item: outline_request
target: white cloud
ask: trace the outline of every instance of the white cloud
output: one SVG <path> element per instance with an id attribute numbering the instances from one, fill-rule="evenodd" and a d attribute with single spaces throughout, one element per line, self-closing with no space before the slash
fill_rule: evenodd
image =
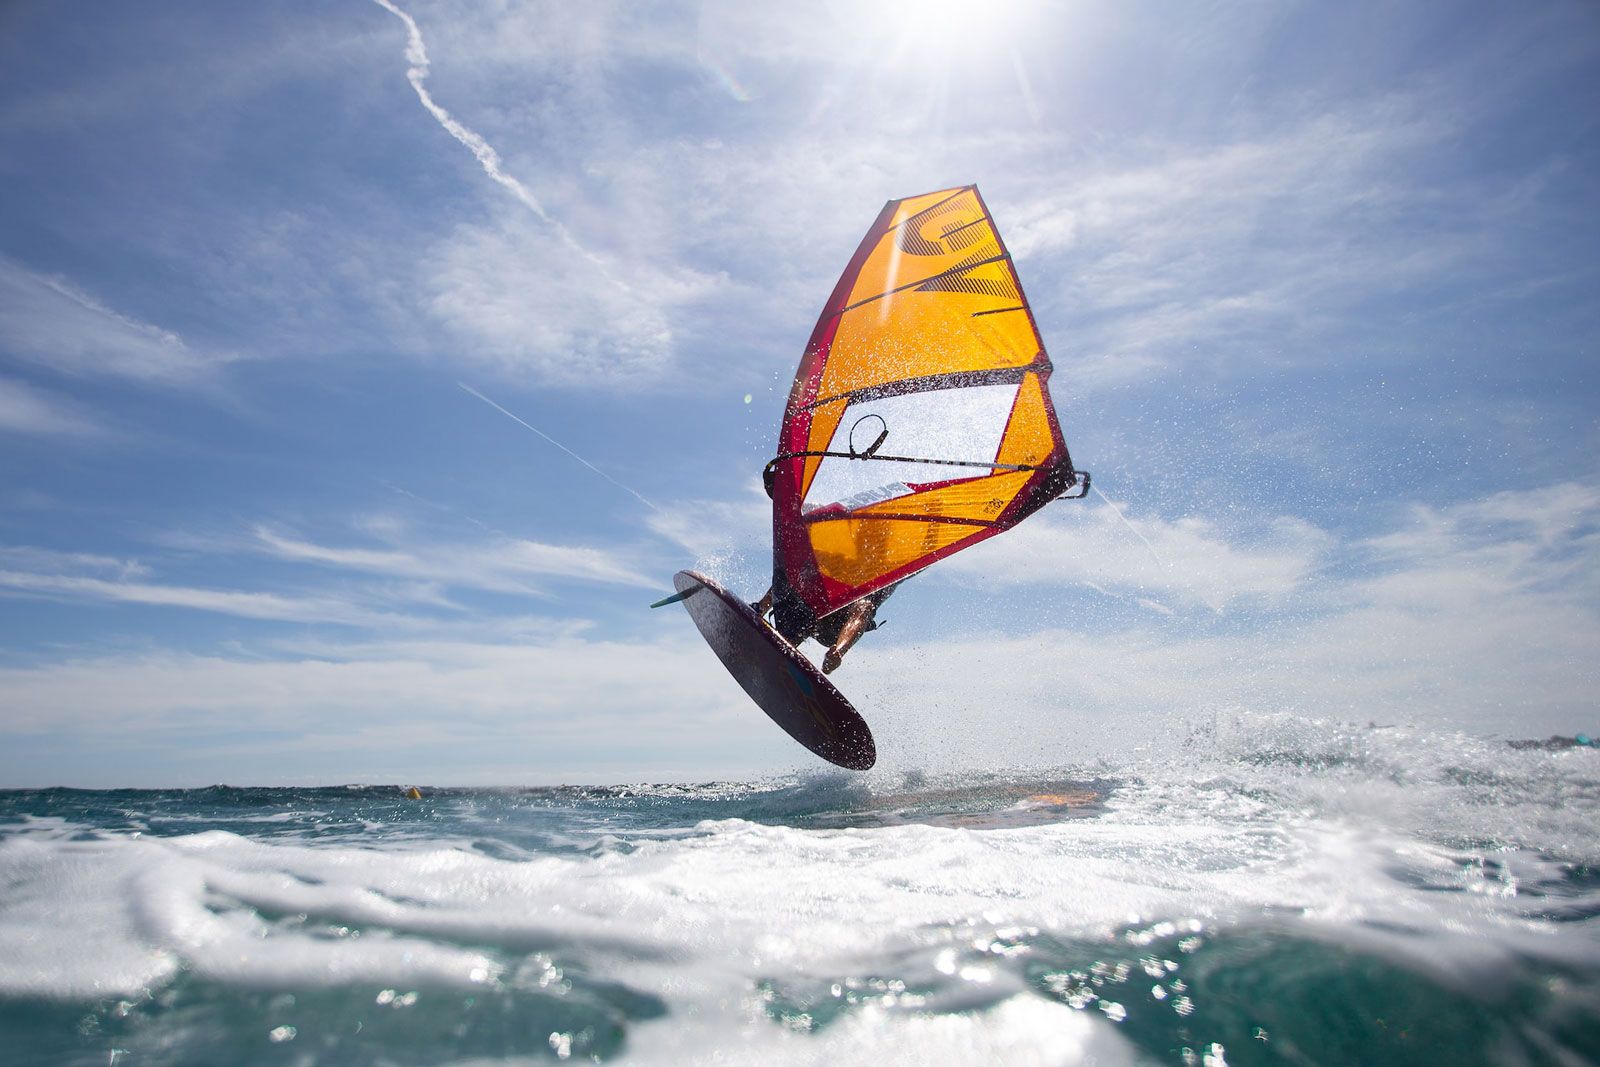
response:
<path id="1" fill-rule="evenodd" d="M 1191 567 L 1215 569 L 1223 591 L 1257 564 L 1265 573 L 1227 602 L 1233 623 L 1217 627 L 1209 614 L 1182 611 L 1124 628 L 1050 628 L 1016 636 L 974 629 L 936 640 L 921 639 L 909 620 L 861 644 L 837 678 L 873 724 L 887 766 L 924 766 L 971 759 L 1075 762 L 1110 744 L 1171 744 L 1173 726 L 1230 709 L 1440 726 L 1519 737 L 1592 727 L 1593 694 L 1600 689 L 1600 603 L 1591 577 L 1600 571 L 1600 488 L 1571 483 L 1416 511 L 1388 534 L 1339 547 L 1325 534 L 1282 520 L 1231 542 L 1216 525 L 1139 521 L 1154 545 Z M 562 776 L 549 753 L 587 752 L 613 778 L 640 777 L 670 766 L 690 775 L 767 759 L 804 761 L 745 700 L 678 612 L 660 614 L 661 636 L 641 641 L 606 640 L 544 620 L 493 620 L 494 639 L 411 638 L 252 647 L 249 657 L 160 652 L 133 656 L 92 656 L 0 669 L 0 697 L 12 732 L 194 730 L 225 720 L 231 729 L 275 731 L 281 752 L 432 750 L 445 743 L 478 761 L 490 749 L 542 779 Z M 1151 594 L 1166 611 L 1200 603 L 1191 589 L 1150 578 Z M 1085 512 L 1082 536 L 1113 553 L 1111 522 Z M 229 603 L 219 610 L 289 614 L 284 598 Z M 113 585 L 145 597 L 148 586 L 106 582 L 85 588 L 100 597 Z M 86 556 L 80 569 L 112 569 L 120 561 Z M 995 568 L 999 581 L 1023 581 L 1007 568 Z M 1084 580 L 1074 567 L 1054 578 Z"/>
<path id="2" fill-rule="evenodd" d="M 1142 135 L 1106 152 L 1085 142 L 1068 123 L 1024 123 L 1030 89 L 1016 74 L 1016 48 L 990 49 L 964 34 L 959 62 L 940 63 L 929 53 L 958 43 L 919 38 L 910 21 L 842 6 L 800 15 L 705 7 L 699 19 L 660 20 L 625 5 L 567 11 L 433 6 L 425 18 L 431 64 L 410 16 L 379 0 L 407 22 L 412 84 L 430 112 L 475 154 L 493 182 L 490 221 L 463 221 L 415 259 L 420 305 L 454 342 L 449 358 L 502 374 L 571 386 L 631 387 L 667 381 L 687 363 L 703 381 L 705 355 L 748 344 L 791 366 L 808 325 L 876 209 L 886 199 L 976 179 L 984 185 L 1034 301 L 1072 323 L 1071 335 L 1045 338 L 1074 386 L 1148 378 L 1192 362 L 1194 345 L 1249 337 L 1274 360 L 1355 302 L 1452 269 L 1473 247 L 1474 211 L 1457 212 L 1461 225 L 1417 243 L 1394 222 L 1438 191 L 1405 186 L 1410 161 L 1455 130 L 1427 101 L 1394 96 L 1304 104 L 1298 115 L 1258 115 L 1251 131 L 1202 148 L 1189 136 Z M 1043 5 L 1021 14 L 1018 23 L 1078 49 L 1098 31 Z M 644 70 L 686 107 L 682 121 L 670 120 L 627 94 Z M 453 113 L 445 114 L 420 83 L 449 77 Z M 537 103 L 506 92 L 537 72 Z M 1207 52 L 1248 47 L 1233 38 L 1205 43 Z M 1258 358 L 1258 350 L 1203 358 Z"/>
<path id="3" fill-rule="evenodd" d="M 1451 133 L 1448 119 L 1424 112 L 1422 100 L 1384 99 L 1309 115 L 1252 137 L 1200 148 L 1147 142 L 1066 180 L 1031 181 L 1006 235 L 1025 276 L 1064 279 L 1055 291 L 1030 284 L 1034 301 L 1074 310 L 1073 358 L 1065 363 L 1074 384 L 1088 387 L 1142 378 L 1194 364 L 1196 345 L 1249 338 L 1251 346 L 1208 359 L 1293 360 L 1298 341 L 1356 303 L 1476 265 L 1470 253 L 1483 247 L 1484 214 L 1462 207 L 1459 224 L 1418 241 L 1404 220 L 1425 201 L 1452 194 L 1406 184 L 1410 160 Z"/>
<path id="4" fill-rule="evenodd" d="M 420 278 L 431 313 L 465 342 L 453 358 L 512 378 L 525 377 L 569 386 L 634 388 L 658 382 L 673 356 L 675 310 L 709 295 L 718 283 L 666 254 L 652 267 L 650 250 L 643 248 L 626 285 L 611 284 L 583 264 L 553 253 L 547 242 L 523 222 L 502 222 L 491 226 L 463 225 L 427 255 Z"/>
<path id="5" fill-rule="evenodd" d="M 1204 607 L 1216 612 L 1272 608 L 1303 592 L 1334 548 L 1334 538 L 1302 520 L 1281 516 L 1232 537 L 1212 520 L 1194 515 L 1173 521 L 1129 514 L 1125 524 L 1110 506 L 1086 501 L 1078 505 L 1058 504 L 1011 530 L 950 558 L 930 573 L 944 575 L 968 585 L 999 586 L 1082 585 L 1147 600 L 1171 610 Z"/>
<path id="6" fill-rule="evenodd" d="M 507 190 L 555 233 L 566 247 L 594 265 L 608 281 L 612 280 L 604 262 L 580 244 L 560 221 L 552 217 L 524 184 L 506 172 L 499 154 L 481 135 L 461 123 L 436 101 L 426 87 L 431 65 L 420 28 L 412 16 L 388 0 L 373 1 L 398 17 L 407 29 L 406 58 L 409 64 L 407 78 L 422 105 L 447 132 L 470 151 L 488 176 Z"/>
<path id="7" fill-rule="evenodd" d="M 507 613 L 506 607 L 462 602 L 462 592 L 484 592 L 519 597 L 552 598 L 551 583 L 561 581 L 657 590 L 661 581 L 635 568 L 636 551 L 580 544 L 559 544 L 509 536 L 474 522 L 484 535 L 466 539 L 441 537 L 419 530 L 401 515 L 362 515 L 354 524 L 364 535 L 354 543 L 329 543 L 278 524 L 258 523 L 244 531 L 218 536 L 188 529 L 159 536 L 160 547 L 186 554 L 165 559 L 161 576 L 146 562 L 21 545 L 0 545 L 0 596 L 174 608 L 269 622 L 351 627 L 383 634 L 424 632 L 469 637 L 548 634 L 552 623 Z M 216 557 L 264 556 L 290 567 L 230 566 L 228 573 L 242 575 L 231 588 L 184 580 L 194 554 Z M 555 628 L 565 635 L 583 630 L 585 624 L 575 621 Z"/>
<path id="8" fill-rule="evenodd" d="M 105 431 L 92 417 L 77 406 L 12 379 L 0 378 L 0 432 L 86 438 L 101 436 Z"/>
<path id="9" fill-rule="evenodd" d="M 1460 131 L 1426 99 L 1306 96 L 1289 118 L 1247 98 L 1221 146 L 1196 147 L 1197 132 L 1147 124 L 1112 148 L 1094 140 L 1093 101 L 1116 82 L 1091 59 L 1096 39 L 1123 26 L 1107 12 L 1068 12 L 1055 5 L 1007 5 L 1020 28 L 991 39 L 1005 18 L 945 40 L 926 37 L 924 22 L 839 3 L 798 11 L 709 4 L 671 16 L 625 3 L 573 8 L 435 3 L 416 10 L 388 0 L 321 29 L 285 24 L 278 39 L 196 61 L 191 78 L 254 63 L 249 92 L 317 67 L 335 50 L 369 70 L 349 101 L 388 100 L 396 132 L 409 120 L 444 160 L 459 160 L 463 200 L 406 200 L 401 189 L 375 191 L 369 208 L 342 220 L 303 204 L 231 218 L 204 242 L 205 292 L 248 312 L 267 349 L 405 351 L 568 387 L 703 382 L 706 357 L 749 344 L 790 365 L 831 282 L 881 201 L 968 179 L 984 183 L 1033 296 L 1072 326 L 1047 339 L 1074 384 L 1149 377 L 1188 361 L 1188 345 L 1248 337 L 1277 353 L 1357 298 L 1448 269 L 1462 257 L 1482 216 L 1461 203 L 1454 230 L 1416 243 L 1394 223 L 1401 212 L 1445 191 L 1405 186 L 1411 160 Z M 164 329 L 118 314 L 68 285 L 79 313 L 127 336 L 126 373 L 172 378 L 216 360 Z M 1187 26 L 1184 47 L 1238 62 L 1277 19 L 1233 14 L 1226 28 Z M 1043 120 L 1012 64 L 1050 51 L 1056 69 L 1031 72 L 1056 100 Z M 30 327 L 31 343 L 63 366 L 95 363 L 81 346 Z"/>
<path id="10" fill-rule="evenodd" d="M 1046 339 L 1070 384 L 1082 388 L 1148 378 L 1205 360 L 1216 370 L 1233 361 L 1308 359 L 1302 339 L 1319 335 L 1363 301 L 1452 276 L 1476 262 L 1492 220 L 1463 201 L 1456 225 L 1419 240 L 1397 221 L 1436 193 L 1404 184 L 1409 160 L 1451 133 L 1443 119 L 1415 117 L 1404 101 L 1385 101 L 1312 115 L 1213 147 L 1144 139 L 1107 158 L 1091 157 L 1049 134 L 1027 137 L 1005 128 L 955 127 L 906 155 L 886 118 L 850 113 L 838 128 L 785 122 L 782 138 L 661 137 L 614 114 L 594 131 L 577 131 L 579 156 L 603 160 L 591 183 L 553 174 L 591 248 L 601 249 L 627 289 L 605 286 L 527 223 L 461 226 L 427 257 L 428 309 L 456 334 L 475 343 L 461 356 L 496 370 L 570 384 L 640 384 L 734 340 L 774 350 L 775 363 L 792 363 L 807 326 L 882 200 L 976 178 L 983 184 L 1034 304 L 1072 330 Z"/>
<path id="11" fill-rule="evenodd" d="M 1261 556 L 1259 547 L 1230 546 L 1212 531 L 1191 541 L 1181 524 L 1143 524 L 1158 544 L 1182 553 L 1185 566 L 1217 568 L 1205 581 L 1240 573 L 1261 562 L 1258 609 L 1224 631 L 1178 618 L 1124 629 L 1051 630 L 1024 636 L 970 634 L 945 642 L 857 650 L 851 668 L 869 690 L 897 709 L 950 708 L 973 719 L 973 679 L 984 679 L 980 704 L 1023 745 L 1027 736 L 1074 736 L 1140 717 L 1139 737 L 1168 720 L 1228 708 L 1450 726 L 1511 736 L 1536 736 L 1593 727 L 1594 694 L 1600 691 L 1600 487 L 1567 483 L 1538 489 L 1506 492 L 1447 508 L 1418 508 L 1393 532 L 1340 548 L 1330 537 L 1297 524 L 1273 533 L 1285 546 Z M 997 580 L 1018 580 L 1016 567 L 1045 567 L 1044 576 L 1080 576 L 1083 566 L 1052 572 L 1041 553 L 1001 556 Z M 1308 593 L 1304 582 L 1317 561 L 1343 555 L 1337 574 L 1321 574 Z M 1064 555 L 1065 535 L 1051 543 L 1049 555 Z M 1168 602 L 1188 595 L 1182 587 L 1164 590 Z M 1114 553 L 1109 527 L 1099 548 Z M 1084 516 L 1091 529 L 1106 521 Z"/>
<path id="12" fill-rule="evenodd" d="M 262 661 L 176 653 L 87 659 L 34 668 L 0 670 L 10 684 L 24 683 L 25 689 L 10 688 L 20 717 L 13 725 L 30 731 L 53 728 L 53 714 L 75 715 L 83 726 L 100 720 L 99 708 L 117 702 L 122 712 L 151 725 L 163 715 L 197 710 L 259 717 L 237 721 L 246 728 L 262 725 L 267 717 L 309 728 L 324 723 L 331 708 L 357 715 L 356 726 L 372 724 L 374 714 L 403 720 L 421 711 L 449 712 L 454 725 L 472 717 L 519 713 L 534 719 L 572 712 L 600 693 L 608 674 L 620 698 L 595 701 L 615 709 L 646 705 L 652 685 L 680 685 L 692 675 L 672 660 L 682 649 L 675 646 L 631 645 L 568 638 L 528 645 L 405 641 L 351 646 L 323 645 L 318 656 Z M 548 730 L 550 722 L 528 726 Z M 593 722 L 575 728 L 594 729 Z"/>
<path id="13" fill-rule="evenodd" d="M 744 494 L 735 500 L 677 499 L 670 509 L 646 515 L 646 524 L 652 532 L 686 549 L 697 558 L 722 557 L 755 546 L 768 547 L 771 541 L 771 503 L 757 482 L 749 482 Z"/>
<path id="14" fill-rule="evenodd" d="M 375 581 L 341 581 L 338 594 L 212 588 L 151 580 L 152 568 L 138 562 L 24 546 L 0 546 L 0 595 L 183 608 L 258 620 L 365 627 L 382 631 L 461 628 L 462 606 L 447 595 L 450 589 L 469 589 L 529 596 L 547 596 L 539 581 L 553 578 L 655 589 L 660 582 L 626 566 L 614 552 L 592 547 L 557 545 L 496 535 L 482 541 L 454 543 L 405 540 L 404 525 L 388 529 L 389 544 L 381 547 L 329 546 L 266 526 L 256 526 L 248 538 L 206 538 L 188 534 L 165 538 L 169 546 L 210 553 L 252 552 L 295 563 L 377 577 Z M 483 626 L 514 625 L 516 620 L 497 617 Z M 424 609 L 421 614 L 405 614 L 403 609 Z M 439 610 L 457 618 L 438 619 Z"/>
<path id="15" fill-rule="evenodd" d="M 116 312 L 62 277 L 33 272 L 10 260 L 0 256 L 0 348 L 16 358 L 25 359 L 64 373 L 81 376 L 105 375 L 168 384 L 187 384 L 205 376 L 226 357 L 194 350 L 176 333 Z"/>
<path id="16" fill-rule="evenodd" d="M 64 552 L 30 546 L 14 546 L 0 545 L 0 565 L 22 568 L 31 571 L 80 571 L 109 573 L 118 578 L 142 577 L 150 574 L 150 568 L 137 560 L 116 558 L 90 553 Z"/>
<path id="17" fill-rule="evenodd" d="M 1528 490 L 1506 490 L 1479 500 L 1442 508 L 1418 505 L 1410 510 L 1408 523 L 1394 532 L 1368 540 L 1362 545 L 1378 563 L 1380 573 L 1357 584 L 1355 593 L 1376 606 L 1398 607 L 1450 616 L 1479 611 L 1498 598 L 1512 605 L 1523 599 L 1545 599 L 1578 605 L 1600 606 L 1600 487 L 1582 483 L 1566 483 Z M 1559 612 L 1536 629 L 1542 636 L 1559 624 Z"/>
<path id="18" fill-rule="evenodd" d="M 399 551 L 355 548 L 337 548 L 310 543 L 279 534 L 264 526 L 256 526 L 253 531 L 256 541 L 269 553 L 285 559 L 333 565 L 346 568 L 415 575 L 419 567 L 419 561 L 411 554 Z"/>
<path id="19" fill-rule="evenodd" d="M 372 588 L 348 590 L 345 596 L 215 588 L 156 581 L 153 569 L 142 561 L 29 546 L 0 546 L 0 596 L 27 597 L 79 602 L 129 604 L 186 609 L 255 620 L 413 630 L 433 625 L 429 620 L 388 610 L 393 603 L 404 602 L 461 610 L 425 588 Z"/>
<path id="20" fill-rule="evenodd" d="M 720 765 L 793 765 L 796 751 L 744 697 L 682 617 L 671 618 L 658 641 L 599 641 L 545 634 L 512 644 L 451 641 L 324 645 L 314 654 L 270 660 L 170 653 L 88 657 L 25 667 L 0 667 L 0 701 L 7 709 L 5 729 L 11 736 L 91 732 L 116 744 L 175 729 L 187 738 L 183 751 L 168 754 L 179 768 L 156 772 L 165 785 L 177 775 L 197 783 L 249 774 L 256 781 L 302 776 L 310 758 L 345 780 L 402 778 L 482 784 L 640 779 L 704 774 Z M 140 779 L 135 765 L 110 772 L 118 782 Z M 245 748 L 231 739 L 240 731 L 261 734 Z M 29 772 L 14 767 L 12 780 Z"/>
<path id="21" fill-rule="evenodd" d="M 292 596 L 277 593 L 227 590 L 101 578 L 69 574 L 0 570 L 0 595 L 38 596 L 54 599 L 98 601 L 191 609 L 252 619 L 308 623 L 371 626 L 413 625 L 405 617 L 363 608 L 336 598 Z"/>
<path id="22" fill-rule="evenodd" d="M 374 1 L 403 21 L 407 31 L 407 77 L 423 107 L 454 138 L 472 152 L 485 173 L 542 224 L 531 228 L 522 220 L 487 226 L 462 224 L 426 258 L 421 283 L 431 295 L 429 307 L 437 319 L 467 341 L 463 360 L 507 374 L 578 386 L 633 384 L 659 375 L 669 357 L 673 340 L 671 313 L 676 305 L 704 296 L 716 282 L 679 261 L 662 268 L 659 260 L 639 253 L 636 240 L 624 241 L 621 256 L 602 255 L 546 207 L 525 182 L 511 174 L 496 148 L 439 104 L 426 86 L 431 66 L 421 30 L 412 16 L 387 0 Z"/>
<path id="23" fill-rule="evenodd" d="M 566 546 L 498 536 L 472 543 L 408 543 L 379 549 L 326 546 L 264 526 L 252 530 L 256 548 L 282 559 L 490 591 L 538 593 L 534 579 L 558 578 L 654 588 L 657 582 L 626 566 L 615 552 L 586 546 Z"/>

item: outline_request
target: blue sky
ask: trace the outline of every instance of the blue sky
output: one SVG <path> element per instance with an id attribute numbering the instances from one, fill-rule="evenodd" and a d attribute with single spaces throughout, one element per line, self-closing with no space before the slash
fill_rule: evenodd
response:
<path id="1" fill-rule="evenodd" d="M 6 5 L 0 24 L 0 786 L 403 781 L 497 784 L 743 776 L 811 765 L 730 683 L 681 613 L 644 610 L 681 566 L 699 565 L 755 597 L 765 585 L 770 531 L 757 473 L 771 451 L 790 374 L 831 285 L 884 200 L 977 181 L 1013 253 L 1057 369 L 1052 388 L 1075 459 L 1121 507 L 1064 504 L 910 582 L 837 677 L 872 724 L 891 770 L 1072 760 L 1110 745 L 1170 745 L 1219 715 L 1318 716 L 1517 737 L 1600 727 L 1600 379 L 1595 342 L 1600 271 L 1600 11 L 1591 4 L 994 4 L 527 4 L 350 0 L 346 3 Z M 569 447 L 606 478 L 501 414 L 463 384 Z"/>

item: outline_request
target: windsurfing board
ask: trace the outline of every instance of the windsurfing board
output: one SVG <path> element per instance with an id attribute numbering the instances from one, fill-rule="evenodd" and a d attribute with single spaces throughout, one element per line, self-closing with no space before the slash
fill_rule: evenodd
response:
<path id="1" fill-rule="evenodd" d="M 755 613 L 751 606 L 703 575 L 693 571 L 680 571 L 674 576 L 675 600 L 684 605 L 706 642 L 732 676 L 756 704 L 791 737 L 822 758 L 847 769 L 866 770 L 876 764 L 875 742 L 865 721 L 827 677 Z"/>

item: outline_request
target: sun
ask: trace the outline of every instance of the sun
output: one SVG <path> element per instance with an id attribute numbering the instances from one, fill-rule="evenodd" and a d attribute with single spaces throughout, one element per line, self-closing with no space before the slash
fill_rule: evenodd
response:
<path id="1" fill-rule="evenodd" d="M 981 4 L 966 0 L 883 0 L 859 9 L 869 35 L 890 42 L 893 61 L 950 62 L 996 53 L 1005 54 L 1020 32 L 1025 31 L 1040 3 L 1023 0 L 1003 0 Z"/>

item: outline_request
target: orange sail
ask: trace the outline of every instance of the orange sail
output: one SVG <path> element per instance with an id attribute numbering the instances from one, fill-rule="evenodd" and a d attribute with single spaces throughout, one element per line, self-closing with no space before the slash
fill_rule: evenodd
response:
<path id="1" fill-rule="evenodd" d="M 774 505 L 775 608 L 819 618 L 1014 525 L 1079 482 L 1061 434 L 1046 383 L 1051 367 L 1014 267 L 975 185 L 888 202 L 833 290 L 805 351 L 786 407 L 778 455 L 768 469 Z"/>

